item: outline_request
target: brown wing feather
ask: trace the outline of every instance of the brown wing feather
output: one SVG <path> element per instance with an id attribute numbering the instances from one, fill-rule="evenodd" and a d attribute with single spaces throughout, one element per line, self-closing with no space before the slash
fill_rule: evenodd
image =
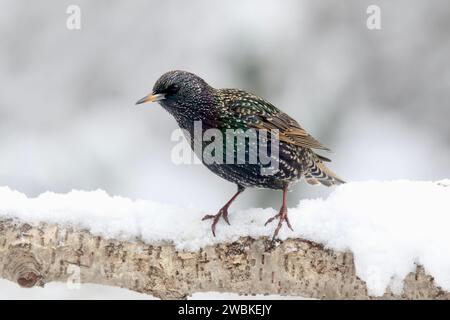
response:
<path id="1" fill-rule="evenodd" d="M 220 89 L 221 95 L 226 109 L 232 113 L 234 117 L 237 117 L 244 121 L 248 127 L 271 130 L 272 129 L 279 129 L 279 140 L 302 147 L 314 149 L 330 150 L 309 134 L 291 117 L 263 99 L 244 91 L 232 89 Z"/>
<path id="2" fill-rule="evenodd" d="M 260 121 L 254 124 L 256 128 L 265 129 L 269 130 L 272 129 L 279 129 L 279 139 L 282 141 L 303 147 L 315 149 L 320 149 L 329 151 L 331 150 L 327 148 L 309 134 L 293 119 L 284 113 L 279 113 L 268 117 L 260 116 Z"/>

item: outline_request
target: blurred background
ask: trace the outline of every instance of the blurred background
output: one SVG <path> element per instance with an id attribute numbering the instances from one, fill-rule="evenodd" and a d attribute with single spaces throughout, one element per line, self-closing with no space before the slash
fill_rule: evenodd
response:
<path id="1" fill-rule="evenodd" d="M 405 179 L 435 180 L 450 177 L 450 89 L 450 12 L 446 0 L 349 1 L 317 0 L 244 0 L 239 2 L 202 0 L 184 1 L 86 1 L 43 0 L 38 2 L 0 0 L 0 185 L 7 185 L 32 197 L 46 191 L 67 192 L 73 189 L 93 190 L 100 188 L 111 194 L 195 207 L 214 214 L 235 191 L 234 185 L 217 177 L 201 165 L 176 165 L 171 162 L 171 150 L 176 143 L 170 140 L 171 132 L 177 128 L 176 121 L 157 104 L 135 107 L 134 102 L 149 92 L 157 78 L 167 70 L 182 69 L 197 73 L 213 86 L 243 88 L 264 97 L 289 114 L 333 151 L 331 168 L 348 181 Z M 278 192 L 250 189 L 233 208 L 279 206 L 282 198 Z M 301 183 L 290 194 L 289 205 L 296 205 L 300 198 L 326 196 L 333 189 L 307 186 Z M 68 30 L 66 9 L 71 3 L 81 7 L 81 30 Z M 381 7 L 381 30 L 367 30 L 367 8 L 372 3 Z"/>

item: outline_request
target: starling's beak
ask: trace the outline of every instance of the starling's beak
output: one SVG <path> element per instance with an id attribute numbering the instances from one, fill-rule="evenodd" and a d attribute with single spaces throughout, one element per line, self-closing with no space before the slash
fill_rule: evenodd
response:
<path id="1" fill-rule="evenodd" d="M 148 95 L 136 102 L 136 105 L 145 103 L 150 102 L 154 102 L 159 101 L 165 99 L 165 94 L 150 94 Z"/>

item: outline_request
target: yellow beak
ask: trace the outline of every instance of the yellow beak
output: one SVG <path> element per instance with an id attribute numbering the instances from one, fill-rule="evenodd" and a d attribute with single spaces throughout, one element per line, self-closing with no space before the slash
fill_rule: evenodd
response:
<path id="1" fill-rule="evenodd" d="M 136 102 L 136 105 L 145 103 L 150 102 L 154 102 L 159 101 L 165 99 L 165 94 L 150 94 L 148 95 Z"/>

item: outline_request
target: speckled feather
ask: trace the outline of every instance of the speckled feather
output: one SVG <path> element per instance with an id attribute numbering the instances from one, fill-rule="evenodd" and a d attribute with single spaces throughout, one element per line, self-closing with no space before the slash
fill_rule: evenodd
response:
<path id="1" fill-rule="evenodd" d="M 168 112 L 172 114 L 181 128 L 190 132 L 191 146 L 195 144 L 194 125 L 194 121 L 202 121 L 202 131 L 212 128 L 217 128 L 223 132 L 227 129 L 279 129 L 279 171 L 272 175 L 263 175 L 260 170 L 264 165 L 260 163 L 252 164 L 248 163 L 240 164 L 205 164 L 211 171 L 225 179 L 244 187 L 256 187 L 274 189 L 283 189 L 304 177 L 309 184 L 321 184 L 329 186 L 344 182 L 324 165 L 323 161 L 329 161 L 328 159 L 315 153 L 313 149 L 329 150 L 305 131 L 295 120 L 262 98 L 247 92 L 235 89 L 216 89 L 208 85 L 204 80 L 193 74 L 183 71 L 172 71 L 163 75 L 156 83 L 152 92 L 165 94 L 165 99 L 159 102 Z"/>

